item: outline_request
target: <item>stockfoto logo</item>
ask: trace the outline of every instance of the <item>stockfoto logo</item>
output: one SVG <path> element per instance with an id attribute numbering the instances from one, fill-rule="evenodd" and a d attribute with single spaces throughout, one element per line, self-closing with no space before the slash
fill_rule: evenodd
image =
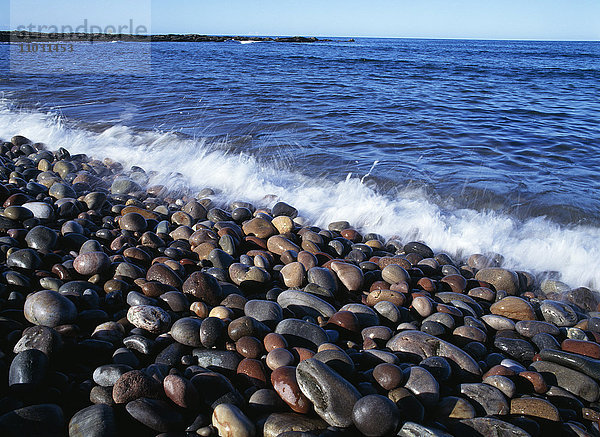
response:
<path id="1" fill-rule="evenodd" d="M 65 39 L 77 35 L 85 34 L 91 37 L 95 35 L 107 35 L 122 36 L 126 35 L 133 36 L 146 36 L 149 32 L 147 26 L 142 24 L 136 24 L 132 18 L 125 24 L 113 25 L 115 24 L 101 25 L 90 23 L 88 19 L 84 19 L 82 24 L 77 26 L 67 25 L 45 24 L 38 24 L 30 23 L 26 25 L 23 24 L 16 26 L 17 36 L 24 38 L 39 37 L 47 36 L 56 39 Z"/>

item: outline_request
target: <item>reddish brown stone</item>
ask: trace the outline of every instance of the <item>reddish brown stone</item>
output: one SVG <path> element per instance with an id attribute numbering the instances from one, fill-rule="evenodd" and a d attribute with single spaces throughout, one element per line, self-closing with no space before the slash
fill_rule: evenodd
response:
<path id="1" fill-rule="evenodd" d="M 163 385 L 165 393 L 170 400 L 177 405 L 184 408 L 198 409 L 200 402 L 200 397 L 194 385 L 189 380 L 178 375 L 171 374 L 166 376 L 163 382 Z"/>
<path id="2" fill-rule="evenodd" d="M 256 359 L 261 356 L 263 351 L 263 347 L 261 342 L 258 338 L 249 336 L 245 336 L 240 338 L 236 342 L 236 351 L 246 358 Z"/>
<path id="3" fill-rule="evenodd" d="M 536 320 L 536 316 L 533 308 L 530 303 L 520 297 L 512 296 L 508 296 L 493 304 L 490 308 L 492 314 L 500 315 L 515 320 Z"/>
<path id="4" fill-rule="evenodd" d="M 309 349 L 301 347 L 295 347 L 291 350 L 295 356 L 297 362 L 303 361 L 307 359 L 312 358 L 315 354 L 315 352 Z"/>
<path id="5" fill-rule="evenodd" d="M 349 311 L 338 311 L 330 317 L 327 323 L 330 327 L 337 327 L 341 328 L 346 331 L 356 333 L 360 331 L 360 325 L 358 320 L 355 314 Z"/>
<path id="6" fill-rule="evenodd" d="M 500 365 L 496 365 L 491 368 L 482 376 L 482 380 L 490 376 L 498 375 L 503 376 L 511 377 L 516 375 L 515 371 L 507 367 Z"/>
<path id="7" fill-rule="evenodd" d="M 597 359 L 600 359 L 600 344 L 589 341 L 570 339 L 565 339 L 561 345 L 561 349 L 564 351 L 582 355 Z"/>
<path id="8" fill-rule="evenodd" d="M 548 387 L 545 381 L 540 373 L 533 371 L 523 371 L 518 374 L 519 378 L 527 382 L 534 391 L 539 394 L 544 394 L 548 391 Z"/>
<path id="9" fill-rule="evenodd" d="M 341 231 L 341 236 L 355 243 L 363 242 L 362 241 L 362 235 L 357 231 L 353 229 L 345 229 Z"/>
<path id="10" fill-rule="evenodd" d="M 245 358 L 238 364 L 237 371 L 238 377 L 241 377 L 242 380 L 252 385 L 256 386 L 260 388 L 264 388 L 266 384 L 266 378 L 264 369 L 261 361 L 254 359 L 249 358 Z"/>
<path id="11" fill-rule="evenodd" d="M 454 274 L 452 275 L 448 275 L 442 278 L 440 282 L 450 289 L 450 291 L 458 293 L 463 293 L 467 285 L 467 280 L 461 275 Z"/>
<path id="12" fill-rule="evenodd" d="M 146 276 L 146 280 L 151 281 L 155 280 L 162 283 L 179 289 L 182 285 L 181 279 L 168 265 L 160 263 L 156 263 L 151 266 L 148 270 Z"/>
<path id="13" fill-rule="evenodd" d="M 163 390 L 161 384 L 145 373 L 139 370 L 132 370 L 122 375 L 117 381 L 113 387 L 113 398 L 116 404 L 124 404 L 139 398 L 144 397 L 154 399 L 160 399 L 163 394 Z"/>
<path id="14" fill-rule="evenodd" d="M 296 379 L 296 368 L 291 366 L 282 366 L 273 371 L 271 375 L 271 381 L 274 389 L 285 403 L 294 411 L 298 413 L 305 414 L 309 412 L 312 404 L 300 389 Z"/>
<path id="15" fill-rule="evenodd" d="M 277 348 L 287 348 L 288 345 L 286 340 L 282 335 L 275 333 L 268 333 L 264 338 L 263 342 L 266 351 L 269 352 Z"/>
<path id="16" fill-rule="evenodd" d="M 378 384 L 385 390 L 392 390 L 398 387 L 403 383 L 404 379 L 403 373 L 401 368 L 393 364 L 389 363 L 383 363 L 376 366 L 373 370 L 373 377 Z"/>
<path id="17" fill-rule="evenodd" d="M 425 277 L 420 279 L 417 282 L 417 288 L 422 289 L 429 292 L 435 292 L 437 289 L 437 282 L 429 278 Z"/>

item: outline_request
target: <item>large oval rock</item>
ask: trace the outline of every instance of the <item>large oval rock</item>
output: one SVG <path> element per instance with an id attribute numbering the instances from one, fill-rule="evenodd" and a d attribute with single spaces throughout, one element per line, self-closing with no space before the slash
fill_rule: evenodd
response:
<path id="1" fill-rule="evenodd" d="M 568 368 L 558 364 L 547 361 L 537 361 L 532 363 L 530 367 L 542 374 L 547 384 L 557 386 L 563 388 L 589 402 L 595 402 L 600 396 L 600 388 L 596 382 L 588 376 L 580 372 Z"/>
<path id="2" fill-rule="evenodd" d="M 290 346 L 294 346 L 305 347 L 316 351 L 320 345 L 329 341 L 326 333 L 321 327 L 303 320 L 297 319 L 285 319 L 279 322 L 275 330 L 275 333 L 283 335 Z"/>
<path id="3" fill-rule="evenodd" d="M 524 299 L 516 296 L 508 296 L 493 304 L 490 308 L 490 313 L 515 320 L 536 320 L 535 312 L 531 304 Z"/>
<path id="4" fill-rule="evenodd" d="M 30 249 L 20 249 L 13 252 L 8 256 L 6 261 L 6 265 L 10 267 L 15 267 L 27 270 L 34 270 L 38 268 L 41 264 L 41 260 L 38 254 L 34 250 Z"/>
<path id="5" fill-rule="evenodd" d="M 387 343 L 387 347 L 393 351 L 400 351 L 418 356 L 422 359 L 428 358 L 434 356 L 440 356 L 449 359 L 454 368 L 453 371 L 461 375 L 461 380 L 476 380 L 480 377 L 482 373 L 480 368 L 476 361 L 468 354 L 454 345 L 449 343 L 434 336 L 420 331 L 404 331 L 391 338 Z"/>
<path id="6" fill-rule="evenodd" d="M 56 244 L 58 237 L 56 231 L 47 227 L 39 225 L 33 228 L 26 234 L 25 240 L 27 244 L 30 248 L 39 250 L 48 251 L 52 250 Z"/>
<path id="7" fill-rule="evenodd" d="M 204 272 L 197 271 L 190 275 L 183 284 L 183 292 L 191 295 L 205 302 L 210 305 L 216 306 L 220 303 L 224 296 L 223 290 L 220 285 L 214 277 Z"/>
<path id="8" fill-rule="evenodd" d="M 76 412 L 70 420 L 68 429 L 69 437 L 113 437 L 118 436 L 115 415 L 113 409 L 109 406 L 105 404 L 92 405 Z"/>
<path id="9" fill-rule="evenodd" d="M 354 405 L 361 396 L 357 389 L 328 366 L 320 361 L 310 358 L 299 363 L 296 370 L 296 377 L 301 390 L 308 399 L 313 403 L 316 413 L 328 423 L 333 426 L 346 427 L 352 425 L 352 412 Z"/>
<path id="10" fill-rule="evenodd" d="M 293 312 L 298 317 L 310 316 L 315 318 L 319 316 L 327 318 L 331 317 L 336 311 L 333 306 L 320 298 L 305 292 L 297 290 L 288 290 L 279 294 L 277 298 L 277 303 L 283 308 L 287 308 Z"/>
<path id="11" fill-rule="evenodd" d="M 140 398 L 127 403 L 126 409 L 129 414 L 138 421 L 154 431 L 161 432 L 166 432 L 178 430 L 183 423 L 183 419 L 180 413 L 176 411 L 166 402 L 161 400 L 145 398 Z"/>
<path id="12" fill-rule="evenodd" d="M 74 304 L 67 298 L 55 291 L 51 290 L 43 290 L 30 294 L 27 298 L 24 305 L 24 314 L 26 319 L 33 324 L 53 327 L 73 322 L 77 316 L 77 310 Z"/>
<path id="13" fill-rule="evenodd" d="M 341 282 L 348 290 L 352 292 L 361 290 L 364 282 L 364 276 L 362 270 L 358 267 L 352 264 L 341 262 L 335 261 L 331 263 L 331 268 L 335 273 Z"/>
<path id="14" fill-rule="evenodd" d="M 156 263 L 149 268 L 146 275 L 146 281 L 157 281 L 166 285 L 171 286 L 176 288 L 180 288 L 182 284 L 181 278 L 168 266 L 162 263 Z"/>
<path id="15" fill-rule="evenodd" d="M 65 424 L 63 411 L 57 404 L 40 404 L 38 405 L 33 405 L 11 411 L 1 416 L 0 417 L 0 435 L 7 437 L 41 436 L 48 437 L 60 437 L 64 436 L 65 430 L 64 431 Z"/>
<path id="16" fill-rule="evenodd" d="M 495 287 L 496 290 L 505 290 L 510 295 L 516 295 L 519 291 L 519 280 L 518 276 L 515 272 L 505 269 L 492 267 L 490 268 L 483 268 L 476 273 L 475 279 L 487 282 Z"/>
<path id="17" fill-rule="evenodd" d="M 171 328 L 171 335 L 175 341 L 187 346 L 196 347 L 202 346 L 200 335 L 200 328 L 202 324 L 202 319 L 189 317 L 185 317 L 175 321 Z"/>

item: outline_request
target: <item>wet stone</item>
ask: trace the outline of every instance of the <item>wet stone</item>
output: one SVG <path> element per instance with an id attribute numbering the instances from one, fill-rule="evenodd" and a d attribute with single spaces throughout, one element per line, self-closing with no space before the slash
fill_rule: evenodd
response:
<path id="1" fill-rule="evenodd" d="M 494 341 L 494 347 L 509 356 L 519 361 L 526 362 L 532 361 L 536 351 L 530 343 L 524 340 L 504 337 L 497 337 Z"/>
<path id="2" fill-rule="evenodd" d="M 530 321 L 520 321 L 516 323 L 515 328 L 518 333 L 523 336 L 530 338 L 534 336 L 539 333 L 547 333 L 554 336 L 558 336 L 560 332 L 557 326 L 553 324 L 547 322 L 528 320 Z"/>
<path id="3" fill-rule="evenodd" d="M 490 375 L 483 379 L 483 383 L 491 386 L 496 388 L 502 392 L 509 399 L 515 396 L 516 392 L 516 386 L 514 382 L 506 376 L 498 375 Z"/>
<path id="4" fill-rule="evenodd" d="M 241 359 L 240 355 L 233 351 L 211 350 L 193 349 L 193 355 L 198 359 L 198 365 L 205 368 L 216 371 L 228 373 L 235 373 Z"/>
<path id="5" fill-rule="evenodd" d="M 484 268 L 478 271 L 474 278 L 480 281 L 484 281 L 494 286 L 496 290 L 505 290 L 510 295 L 516 295 L 519 291 L 519 280 L 517 274 L 512 271 L 500 268 L 490 267 L 492 268 Z"/>
<path id="6" fill-rule="evenodd" d="M 530 340 L 537 346 L 538 350 L 549 349 L 560 349 L 560 346 L 556 338 L 551 335 L 547 333 L 538 333 Z"/>
<path id="7" fill-rule="evenodd" d="M 296 377 L 296 368 L 291 366 L 278 366 L 273 371 L 271 375 L 271 381 L 273 388 L 285 403 L 295 412 L 305 414 L 309 412 L 311 407 L 311 403 L 301 390 Z"/>
<path id="8" fill-rule="evenodd" d="M 244 311 L 245 315 L 264 323 L 269 326 L 273 327 L 283 319 L 283 312 L 281 306 L 276 302 L 264 300 L 249 300 L 244 307 Z"/>
<path id="9" fill-rule="evenodd" d="M 194 272 L 184 281 L 182 291 L 187 294 L 189 294 L 205 302 L 210 305 L 218 305 L 224 297 L 223 291 L 217 280 L 212 276 L 203 272 Z"/>
<path id="10" fill-rule="evenodd" d="M 298 317 L 310 316 L 315 317 L 321 316 L 325 318 L 331 317 L 336 311 L 334 307 L 330 304 L 316 296 L 297 290 L 288 290 L 278 294 L 277 303 L 283 308 L 287 308 L 293 312 Z"/>
<path id="11" fill-rule="evenodd" d="M 26 236 L 25 240 L 29 248 L 45 251 L 51 251 L 55 246 L 58 239 L 58 235 L 54 230 L 44 226 L 36 226 L 29 231 Z"/>
<path id="12" fill-rule="evenodd" d="M 493 386 L 481 383 L 474 383 L 470 384 L 460 384 L 460 392 L 471 400 L 476 409 L 480 409 L 480 412 L 489 415 L 504 415 L 508 414 L 510 410 L 509 405 L 503 393 Z"/>
<path id="13" fill-rule="evenodd" d="M 287 432 L 295 431 L 296 432 L 304 432 L 308 433 L 312 431 L 316 432 L 318 435 L 318 431 L 326 429 L 329 425 L 321 419 L 294 413 L 272 413 L 265 419 L 263 433 L 264 437 L 277 437 Z"/>
<path id="14" fill-rule="evenodd" d="M 532 306 L 524 299 L 514 296 L 508 296 L 493 304 L 490 309 L 491 313 L 509 318 L 515 320 L 537 320 Z"/>
<path id="15" fill-rule="evenodd" d="M 41 260 L 38 254 L 34 250 L 30 249 L 21 249 L 13 252 L 8 256 L 6 261 L 6 265 L 10 267 L 15 267 L 27 270 L 34 270 L 38 268 L 41 264 Z"/>
<path id="16" fill-rule="evenodd" d="M 555 301 L 545 300 L 540 306 L 540 310 L 545 320 L 559 327 L 570 327 L 575 325 L 578 320 L 577 316 L 573 309 L 567 304 Z"/>
<path id="17" fill-rule="evenodd" d="M 600 396 L 600 388 L 594 380 L 585 374 L 558 364 L 546 361 L 534 361 L 530 367 L 541 374 L 549 385 L 555 385 L 563 388 L 577 396 L 589 402 L 595 402 Z"/>
<path id="18" fill-rule="evenodd" d="M 212 416 L 212 424 L 216 429 L 221 437 L 254 437 L 256 431 L 255 426 L 241 410 L 233 404 L 224 403 L 217 406 L 214 410 Z"/>
<path id="19" fill-rule="evenodd" d="M 364 281 L 364 276 L 362 270 L 358 267 L 354 265 L 346 263 L 335 261 L 331 263 L 331 268 L 335 273 L 339 279 L 342 284 L 350 291 L 358 291 L 362 288 Z"/>
<path id="20" fill-rule="evenodd" d="M 103 252 L 89 252 L 78 255 L 73 262 L 73 266 L 77 273 L 85 276 L 89 276 L 105 272 L 110 266 L 110 258 Z"/>
<path id="21" fill-rule="evenodd" d="M 207 348 L 211 348 L 216 345 L 223 340 L 225 333 L 225 326 L 222 320 L 216 317 L 207 317 L 201 322 L 199 334 L 202 345 Z"/>
<path id="22" fill-rule="evenodd" d="M 356 402 L 360 397 L 359 392 L 347 381 L 325 364 L 311 358 L 299 363 L 296 370 L 297 380 L 301 390 L 308 399 L 313 403 L 316 413 L 328 423 L 333 426 L 346 427 L 352 424 L 352 410 Z"/>

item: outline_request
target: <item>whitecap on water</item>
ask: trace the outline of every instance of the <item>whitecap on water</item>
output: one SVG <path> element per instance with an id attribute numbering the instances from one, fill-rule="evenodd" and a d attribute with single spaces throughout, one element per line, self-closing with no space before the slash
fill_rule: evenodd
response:
<path id="1" fill-rule="evenodd" d="M 221 201 L 244 200 L 259 204 L 269 194 L 271 199 L 280 199 L 293 205 L 314 224 L 324 226 L 335 220 L 347 220 L 356 227 L 388 237 L 396 236 L 400 241 L 422 240 L 437 251 L 444 251 L 454 256 L 465 257 L 473 253 L 495 252 L 504 255 L 506 267 L 538 273 L 553 271 L 561 273 L 561 280 L 572 286 L 600 287 L 600 228 L 578 225 L 568 226 L 559 225 L 543 217 L 533 217 L 524 221 L 497 212 L 442 208 L 423 192 L 411 189 L 401 190 L 393 196 L 383 195 L 362 183 L 360 176 L 350 175 L 342 180 L 317 179 L 270 164 L 262 164 L 251 155 L 227 153 L 203 139 L 188 139 L 174 133 L 138 131 L 124 125 L 115 125 L 98 132 L 69 126 L 59 117 L 53 114 L 12 109 L 7 101 L 0 102 L 0 138 L 8 139 L 17 133 L 47 144 L 52 149 L 65 146 L 73 153 L 85 153 L 96 158 L 110 157 L 129 165 L 137 165 L 157 172 L 150 182 L 175 187 L 187 186 L 197 189 L 209 187 L 217 190 Z"/>

